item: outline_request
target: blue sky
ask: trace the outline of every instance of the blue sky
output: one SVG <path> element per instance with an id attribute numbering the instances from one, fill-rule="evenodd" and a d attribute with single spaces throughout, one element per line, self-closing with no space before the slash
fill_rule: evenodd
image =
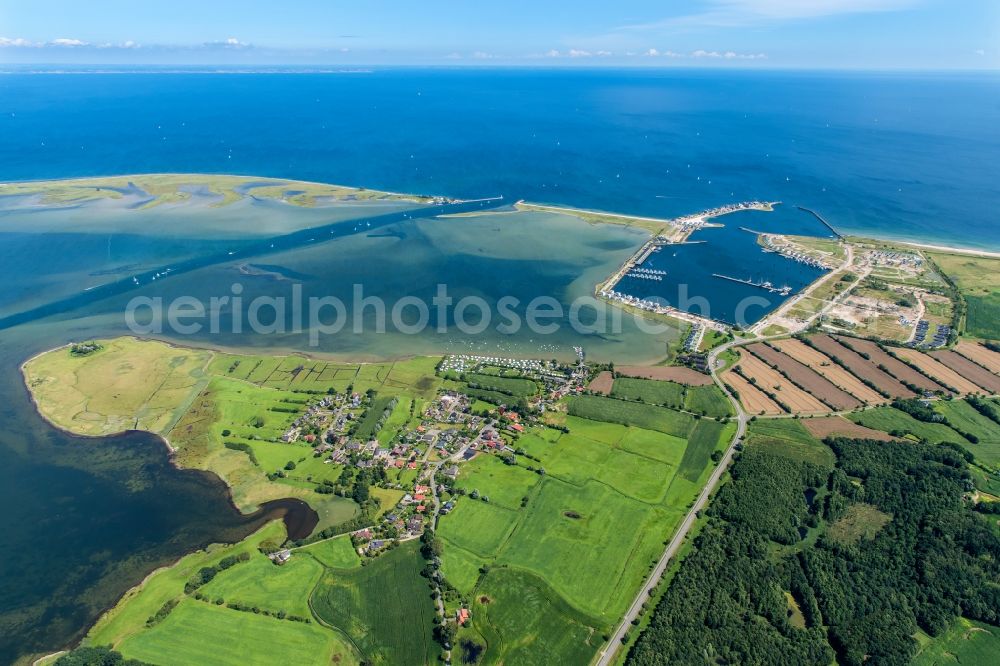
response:
<path id="1" fill-rule="evenodd" d="M 401 65 L 698 66 L 820 68 L 1000 69 L 1000 0 L 559 0 L 354 0 L 314 0 L 275 2 L 220 0 L 92 0 L 0 0 L 0 59 L 1 63 L 309 65 Z"/>

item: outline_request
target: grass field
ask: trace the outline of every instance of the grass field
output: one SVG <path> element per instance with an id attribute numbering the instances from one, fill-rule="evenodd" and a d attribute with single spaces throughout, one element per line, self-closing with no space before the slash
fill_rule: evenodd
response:
<path id="1" fill-rule="evenodd" d="M 943 424 L 927 423 L 917 420 L 905 413 L 891 407 L 879 407 L 874 409 L 847 415 L 850 420 L 870 428 L 890 433 L 895 431 L 908 433 L 935 444 L 947 441 L 964 445 L 967 441 L 953 430 Z"/>
<path id="2" fill-rule="evenodd" d="M 653 405 L 661 405 L 682 410 L 684 403 L 685 386 L 674 382 L 645 379 L 621 377 L 614 380 L 611 395 L 627 400 L 638 400 Z"/>
<path id="3" fill-rule="evenodd" d="M 604 484 L 592 481 L 582 488 L 551 478 L 547 478 L 516 531 L 498 557 L 498 563 L 531 570 L 547 582 L 575 607 L 608 623 L 613 622 L 624 610 L 647 571 L 647 566 L 662 549 L 662 543 L 680 518 L 664 509 L 651 507 L 621 495 Z"/>
<path id="4" fill-rule="evenodd" d="M 438 533 L 442 538 L 466 550 L 485 558 L 495 555 L 506 540 L 518 521 L 518 511 L 466 497 L 457 502 L 455 507 L 445 520 L 440 521 Z"/>
<path id="5" fill-rule="evenodd" d="M 863 539 L 872 539 L 893 517 L 881 511 L 872 505 L 864 503 L 850 505 L 843 516 L 828 526 L 826 533 L 832 540 L 843 545 L 852 545 Z"/>
<path id="6" fill-rule="evenodd" d="M 749 424 L 746 440 L 749 445 L 763 447 L 770 451 L 792 459 L 832 467 L 835 461 L 834 453 L 824 444 L 811 435 L 799 421 L 791 419 L 755 420 Z"/>
<path id="7" fill-rule="evenodd" d="M 494 375 L 470 373 L 464 377 L 467 383 L 476 385 L 484 389 L 509 394 L 516 397 L 527 397 L 539 393 L 539 387 L 534 381 L 525 378 L 509 377 L 503 377 Z"/>
<path id="8" fill-rule="evenodd" d="M 518 509 L 523 497 L 527 496 L 540 480 L 540 476 L 519 466 L 507 465 L 497 456 L 483 454 L 478 456 L 464 466 L 456 485 L 468 491 L 477 490 L 482 495 L 489 496 L 491 504 L 511 509 Z M 523 446 L 523 436 L 518 442 L 518 446 Z"/>
<path id="9" fill-rule="evenodd" d="M 328 539 L 297 549 L 294 553 L 313 558 L 325 567 L 339 569 L 348 569 L 361 566 L 361 561 L 351 542 L 349 535 L 345 535 Z"/>
<path id="10" fill-rule="evenodd" d="M 248 562 L 226 569 L 199 590 L 213 600 L 221 598 L 228 602 L 240 602 L 272 611 L 280 611 L 305 617 L 310 617 L 308 602 L 309 595 L 324 572 L 324 566 L 311 557 L 294 557 L 285 565 L 277 566 L 262 555 L 257 555 Z"/>
<path id="11" fill-rule="evenodd" d="M 295 622 L 230 609 L 186 598 L 162 622 L 139 634 L 130 637 L 117 647 L 124 656 L 152 663 L 189 666 L 216 664 L 227 666 L 266 665 L 282 663 L 323 666 L 333 663 L 345 664 L 358 663 L 353 654 L 334 632 L 318 625 Z"/>
<path id="12" fill-rule="evenodd" d="M 189 404 L 209 380 L 205 368 L 211 357 L 210 352 L 178 348 L 163 343 L 127 338 L 99 341 L 103 348 L 86 356 L 73 356 L 68 348 L 61 348 L 30 359 L 23 368 L 25 380 L 43 416 L 64 429 L 83 435 L 105 435 L 132 429 L 141 429 L 163 434 L 179 419 Z"/>
<path id="13" fill-rule="evenodd" d="M 675 382 L 636 378 L 621 377 L 615 379 L 611 395 L 620 399 L 639 401 L 652 405 L 660 405 L 679 410 L 684 410 L 712 417 L 719 416 L 728 416 L 732 414 L 731 404 L 715 385 L 701 386 L 687 386 Z"/>
<path id="14" fill-rule="evenodd" d="M 695 483 L 709 464 L 711 455 L 723 442 L 728 442 L 731 437 L 723 437 L 724 431 L 735 432 L 735 426 L 702 419 L 696 424 L 690 435 L 678 472 L 681 477 Z"/>
<path id="15" fill-rule="evenodd" d="M 977 461 L 994 466 L 1000 466 L 1000 425 L 976 411 L 970 404 L 963 400 L 953 400 L 935 402 L 935 408 L 947 417 L 950 423 L 960 430 L 972 434 L 978 438 L 979 442 L 974 444 L 963 439 L 959 442 L 974 455 Z"/>
<path id="16" fill-rule="evenodd" d="M 1000 652 L 1000 628 L 960 617 L 955 623 L 939 636 L 933 638 L 922 633 L 918 634 L 919 650 L 912 662 L 913 666 L 941 666 L 953 664 L 960 664 L 964 666 L 990 666 L 996 663 L 997 656 Z"/>
<path id="17" fill-rule="evenodd" d="M 411 541 L 376 559 L 367 566 L 349 570 L 332 570 L 325 575 L 310 600 L 314 613 L 325 623 L 337 628 L 350 637 L 372 663 L 404 666 L 408 664 L 423 665 L 437 658 L 437 648 L 432 636 L 434 609 L 427 580 L 418 574 L 425 564 L 418 551 L 419 543 Z"/>
<path id="18" fill-rule="evenodd" d="M 724 416 L 730 416 L 734 413 L 731 403 L 716 385 L 689 387 L 685 396 L 684 409 L 691 412 L 702 414 L 709 417 Z"/>
<path id="19" fill-rule="evenodd" d="M 593 420 L 620 424 L 628 426 L 635 426 L 651 430 L 655 430 L 679 437 L 687 437 L 696 422 L 692 416 L 674 410 L 604 397 L 583 395 L 573 397 L 568 400 L 569 414 Z"/>
<path id="20" fill-rule="evenodd" d="M 600 635 L 596 628 L 598 623 L 570 607 L 539 578 L 527 572 L 504 568 L 494 568 L 484 579 L 473 607 L 473 621 L 485 636 L 497 636 L 499 649 L 487 653 L 486 664 L 505 664 L 529 666 L 548 666 L 552 664 L 586 664 L 600 645 Z"/>

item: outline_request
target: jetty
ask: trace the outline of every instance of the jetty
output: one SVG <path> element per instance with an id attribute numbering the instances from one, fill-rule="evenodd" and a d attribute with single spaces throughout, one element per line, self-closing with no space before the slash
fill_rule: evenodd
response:
<path id="1" fill-rule="evenodd" d="M 786 297 L 792 291 L 790 286 L 775 287 L 771 281 L 761 281 L 755 282 L 750 279 L 742 279 L 716 273 L 712 273 L 713 277 L 737 283 L 759 288 L 769 292 L 779 294 Z"/>
<path id="2" fill-rule="evenodd" d="M 826 227 L 827 227 L 833 235 L 842 241 L 845 237 L 839 232 L 817 212 L 808 208 L 801 206 L 796 206 L 800 210 L 806 212 L 812 215 Z"/>

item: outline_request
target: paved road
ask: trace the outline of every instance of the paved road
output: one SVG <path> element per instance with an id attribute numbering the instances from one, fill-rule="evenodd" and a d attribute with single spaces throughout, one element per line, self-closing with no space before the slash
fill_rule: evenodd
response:
<path id="1" fill-rule="evenodd" d="M 609 666 L 614 660 L 618 651 L 622 645 L 622 638 L 631 626 L 631 622 L 637 617 L 651 590 L 657 585 L 671 560 L 678 552 L 686 536 L 694 524 L 698 513 L 706 506 L 709 498 L 721 479 L 732 460 L 736 445 L 744 437 L 748 417 L 739 402 L 728 390 L 718 377 L 716 371 L 717 358 L 720 353 L 744 341 L 737 340 L 721 346 L 710 353 L 708 361 L 714 381 L 727 396 L 735 408 L 737 416 L 737 430 L 724 455 L 712 473 L 704 488 L 672 537 L 660 559 L 607 644 L 599 654 L 595 662 L 597 666 Z"/>

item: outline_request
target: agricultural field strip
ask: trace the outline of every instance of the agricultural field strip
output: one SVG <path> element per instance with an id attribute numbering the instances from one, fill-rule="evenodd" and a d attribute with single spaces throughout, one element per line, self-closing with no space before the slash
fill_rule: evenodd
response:
<path id="1" fill-rule="evenodd" d="M 784 410 L 760 389 L 747 381 L 739 375 L 732 371 L 727 371 L 723 377 L 724 381 L 731 385 L 737 392 L 747 412 L 755 414 L 763 411 L 767 414 L 783 414 Z"/>
<path id="2" fill-rule="evenodd" d="M 818 335 L 811 338 L 811 342 L 824 353 L 831 357 L 837 357 L 860 379 L 869 381 L 894 397 L 910 398 L 916 395 L 894 377 L 879 369 L 876 364 L 862 357 L 855 351 L 844 346 L 831 337 L 824 335 Z"/>
<path id="3" fill-rule="evenodd" d="M 887 400 L 866 385 L 859 379 L 843 368 L 835 363 L 825 354 L 796 339 L 775 340 L 771 343 L 784 354 L 797 360 L 807 366 L 814 372 L 866 404 L 882 404 Z"/>
<path id="4" fill-rule="evenodd" d="M 817 413 L 826 413 L 832 410 L 813 396 L 797 387 L 771 367 L 755 356 L 747 352 L 742 352 L 740 364 L 746 375 L 757 379 L 758 385 L 762 385 L 767 389 L 775 392 L 778 397 L 794 411 Z"/>
<path id="5" fill-rule="evenodd" d="M 921 368 L 931 376 L 956 389 L 962 394 L 983 392 L 981 388 L 974 383 L 932 357 L 917 351 L 902 348 L 897 351 L 899 356 Z"/>
<path id="6" fill-rule="evenodd" d="M 813 370 L 863 402 L 867 404 L 880 404 L 887 402 L 885 398 L 867 386 L 851 373 L 835 363 L 824 354 L 795 339 L 780 339 L 772 343 L 784 353 L 805 363 Z"/>
<path id="7" fill-rule="evenodd" d="M 968 379 L 992 394 L 1000 393 L 1000 378 L 967 358 L 951 350 L 942 350 L 928 353 L 931 357 L 953 370 L 960 375 Z"/>
<path id="8" fill-rule="evenodd" d="M 792 381 L 800 386 L 816 398 L 836 411 L 856 408 L 861 406 L 862 402 L 842 390 L 831 382 L 800 362 L 778 351 L 763 343 L 756 343 L 748 346 L 747 350 L 762 359 L 766 363 L 787 374 Z"/>
<path id="9" fill-rule="evenodd" d="M 976 343 L 963 340 L 959 342 L 956 347 L 956 351 L 979 365 L 996 374 L 1000 374 L 1000 355 L 988 349 L 984 346 Z"/>
<path id="10" fill-rule="evenodd" d="M 867 354 L 876 366 L 881 365 L 885 367 L 891 375 L 900 380 L 927 390 L 934 391 L 946 390 L 945 387 L 918 372 L 911 367 L 886 352 L 873 341 L 837 336 L 834 338 L 842 344 L 848 346 L 859 354 Z"/>

